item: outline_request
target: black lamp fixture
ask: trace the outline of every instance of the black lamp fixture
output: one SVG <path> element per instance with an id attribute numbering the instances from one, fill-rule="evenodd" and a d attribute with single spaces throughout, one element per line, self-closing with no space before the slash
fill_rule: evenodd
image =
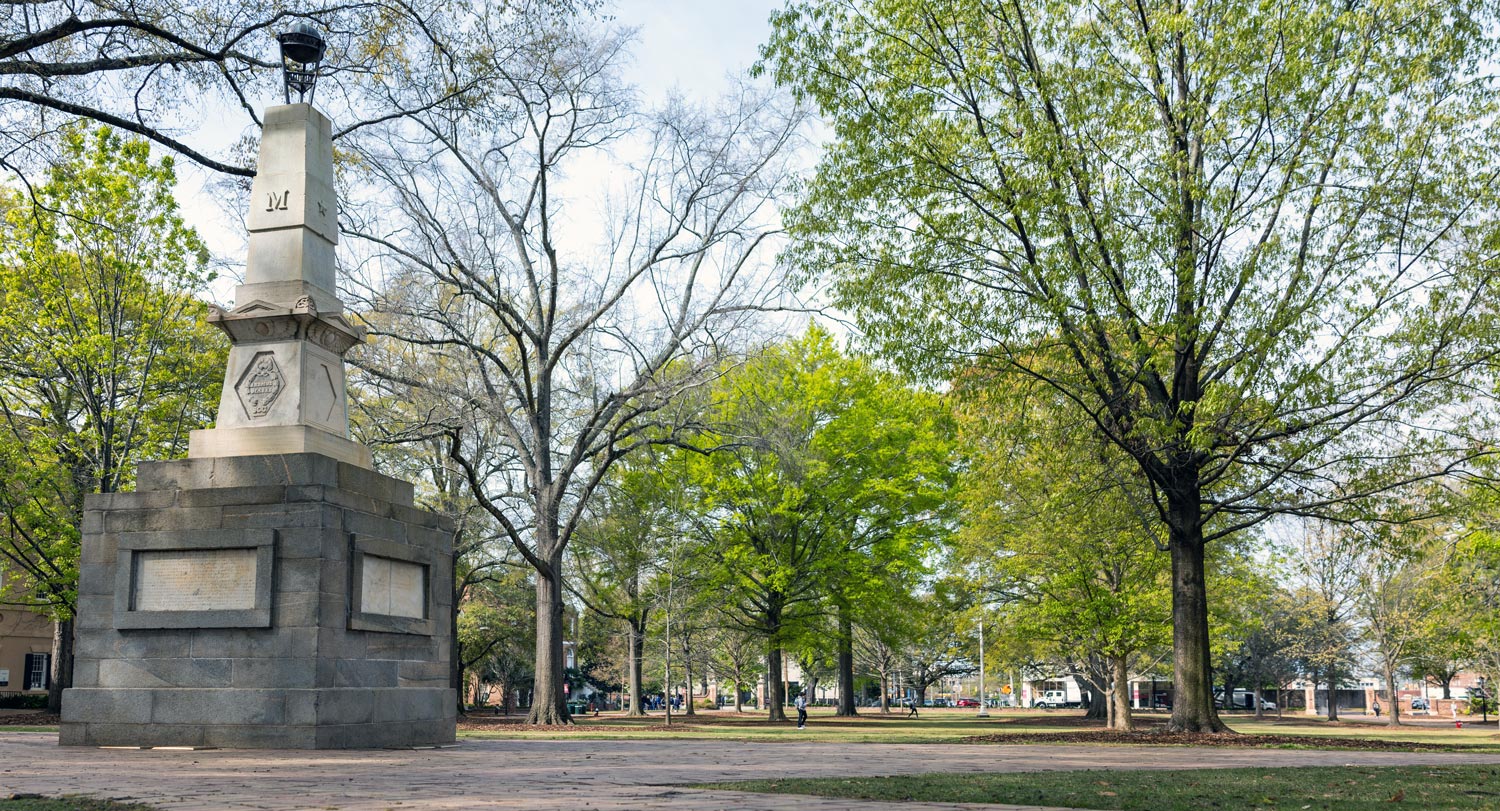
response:
<path id="1" fill-rule="evenodd" d="M 277 36 L 280 48 L 285 78 L 284 95 L 286 103 L 291 103 L 290 96 L 295 91 L 298 95 L 298 103 L 311 102 L 317 76 L 317 70 L 326 50 L 326 42 L 323 37 L 313 26 L 305 22 L 298 24 L 292 29 Z"/>

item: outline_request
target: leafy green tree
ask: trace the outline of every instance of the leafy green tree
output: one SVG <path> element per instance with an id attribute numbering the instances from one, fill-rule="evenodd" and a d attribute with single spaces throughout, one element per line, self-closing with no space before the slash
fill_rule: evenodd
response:
<path id="1" fill-rule="evenodd" d="M 797 0 L 776 16 L 765 63 L 778 79 L 820 109 L 832 135 L 804 200 L 790 214 L 795 263 L 832 281 L 833 304 L 854 315 L 870 341 L 903 364 L 940 378 L 977 364 L 1045 383 L 1134 464 L 1148 489 L 1172 558 L 1175 699 L 1170 728 L 1182 731 L 1223 731 L 1212 702 L 1205 556 L 1208 545 L 1280 515 L 1327 515 L 1483 452 L 1487 428 L 1452 406 L 1474 389 L 1472 372 L 1495 348 L 1483 333 L 1495 301 L 1496 173 L 1498 148 L 1497 97 L 1482 74 L 1494 63 L 1494 4 L 1422 0 L 1357 5 L 1288 0 L 1267 3 L 1104 0 L 1084 8 L 1063 0 Z M 1066 364 L 1041 366 L 1037 347 L 1052 349 Z"/>
<path id="2" fill-rule="evenodd" d="M 1293 652 L 1298 644 L 1301 618 L 1292 594 L 1280 587 L 1271 587 L 1252 595 L 1246 595 L 1246 607 L 1254 620 L 1240 627 L 1236 645 L 1223 656 L 1226 695 L 1233 696 L 1230 680 L 1247 685 L 1253 693 L 1255 717 L 1263 717 L 1263 693 L 1268 688 L 1276 690 L 1276 707 L 1278 716 L 1286 706 L 1280 690 L 1302 672 Z"/>
<path id="3" fill-rule="evenodd" d="M 743 692 L 754 688 L 763 673 L 763 659 L 756 649 L 757 640 L 742 630 L 728 626 L 721 628 L 710 654 L 710 665 L 719 683 L 730 685 L 734 693 L 734 708 L 737 713 L 743 712 Z"/>
<path id="4" fill-rule="evenodd" d="M 0 409 L 0 552 L 9 571 L 18 575 L 4 598 L 47 611 L 58 623 L 51 704 L 55 709 L 72 676 L 72 618 L 79 607 L 76 585 L 80 530 L 85 497 L 130 489 L 140 460 L 170 458 L 185 453 L 189 431 L 210 424 L 219 395 L 226 350 L 205 325 L 206 306 L 192 295 L 209 281 L 208 254 L 196 233 L 184 223 L 172 194 L 176 176 L 170 157 L 154 163 L 145 141 L 129 141 L 107 129 L 67 128 L 61 133 L 60 160 L 27 195 L 0 195 L 4 232 L 0 242 Z"/>
<path id="5" fill-rule="evenodd" d="M 502 712 L 508 715 L 516 708 L 518 694 L 533 687 L 533 676 L 531 655 L 534 644 L 534 608 L 528 599 L 534 592 L 527 567 L 511 565 L 491 571 L 485 577 L 472 580 L 465 589 L 457 622 L 458 651 L 462 658 L 464 692 L 479 700 L 486 697 L 491 684 L 500 686 Z"/>
<path id="6" fill-rule="evenodd" d="M 912 692 L 911 700 L 919 706 L 926 703 L 927 692 L 932 685 L 947 677 L 970 675 L 978 671 L 976 651 L 968 634 L 960 630 L 960 610 L 953 597 L 945 588 L 922 595 L 917 602 L 916 612 L 909 626 L 911 633 L 901 640 L 898 650 L 901 663 L 898 672 L 906 688 Z"/>
<path id="7" fill-rule="evenodd" d="M 726 372 L 718 386 L 714 418 L 719 428 L 704 441 L 719 448 L 710 454 L 682 457 L 697 494 L 694 506 L 706 590 L 726 595 L 719 604 L 731 623 L 764 639 L 771 687 L 768 712 L 773 720 L 785 720 L 781 656 L 826 613 L 853 619 L 856 603 L 878 603 L 891 585 L 906 582 L 905 574 L 919 572 L 931 544 L 949 478 L 947 418 L 936 397 L 901 386 L 898 380 L 838 351 L 827 331 L 812 326 L 802 337 L 771 347 Z M 839 667 L 852 669 L 852 633 L 839 633 Z"/>
<path id="8" fill-rule="evenodd" d="M 1157 524 L 1142 517 L 1150 509 L 1146 490 L 1123 455 L 1084 426 L 1077 424 L 1052 390 L 1006 378 L 975 374 L 956 385 L 961 445 L 967 452 L 958 496 L 964 512 L 954 551 L 985 602 L 1007 606 L 1007 633 L 1032 641 L 1090 681 L 1104 699 L 1097 708 L 1112 729 L 1132 729 L 1129 678 L 1140 656 L 1156 654 L 1170 643 L 1170 571 Z"/>
<path id="9" fill-rule="evenodd" d="M 628 460 L 617 464 L 606 479 L 587 519 L 580 523 L 572 549 L 574 593 L 596 614 L 625 625 L 629 715 L 644 715 L 642 671 L 647 631 L 657 605 L 658 583 L 672 535 L 679 531 L 678 515 L 682 497 L 682 479 L 659 469 L 648 453 L 637 464 Z"/>

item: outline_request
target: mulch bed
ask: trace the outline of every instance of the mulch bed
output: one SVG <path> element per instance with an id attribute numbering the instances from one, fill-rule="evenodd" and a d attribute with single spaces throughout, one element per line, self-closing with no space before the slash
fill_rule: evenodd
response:
<path id="1" fill-rule="evenodd" d="M 674 724 L 670 726 L 661 723 L 660 716 L 635 719 L 611 718 L 609 724 L 591 723 L 588 716 L 579 716 L 580 723 L 565 725 L 528 725 L 524 714 L 506 716 L 464 715 L 458 718 L 458 730 L 479 731 L 513 728 L 542 732 L 583 732 L 609 730 L 685 731 L 688 727 L 682 719 L 674 715 Z M 695 717 L 692 722 L 699 722 L 699 718 Z"/>
<path id="2" fill-rule="evenodd" d="M 1105 730 L 1063 733 L 1005 733 L 967 737 L 965 743 L 1010 744 L 1047 743 L 1163 745 L 1181 745 L 1254 748 L 1285 747 L 1331 749 L 1410 751 L 1450 751 L 1467 747 L 1461 744 L 1436 744 L 1355 738 L 1342 738 L 1296 735 L 1173 733 L 1158 730 L 1129 732 Z"/>

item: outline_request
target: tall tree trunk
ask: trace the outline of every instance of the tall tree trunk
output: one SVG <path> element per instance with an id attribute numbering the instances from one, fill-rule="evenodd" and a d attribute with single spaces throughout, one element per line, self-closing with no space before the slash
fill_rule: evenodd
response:
<path id="1" fill-rule="evenodd" d="M 1107 722 L 1108 718 L 1109 699 L 1101 689 L 1099 685 L 1106 684 L 1110 676 L 1106 669 L 1099 667 L 1099 658 L 1091 655 L 1086 664 L 1089 670 L 1088 678 L 1075 674 L 1073 678 L 1087 704 L 1085 718 Z"/>
<path id="2" fill-rule="evenodd" d="M 1386 661 L 1384 669 L 1389 698 L 1388 717 L 1388 724 L 1394 726 L 1401 726 L 1400 711 L 1400 704 L 1397 692 L 1396 675 L 1396 662 Z"/>
<path id="3" fill-rule="evenodd" d="M 853 645 L 852 619 L 847 605 L 841 603 L 838 607 L 839 615 L 839 632 L 837 659 L 838 705 L 835 716 L 856 716 L 857 712 L 854 690 Z"/>
<path id="4" fill-rule="evenodd" d="M 458 620 L 463 592 L 463 585 L 455 575 L 450 614 L 451 631 L 450 644 L 450 684 L 455 690 L 458 705 L 457 710 L 461 716 L 465 709 L 463 682 L 463 653 L 459 635 Z M 456 535 L 453 539 L 455 550 L 452 554 L 452 572 L 457 572 L 460 554 L 457 550 L 458 539 Z"/>
<path id="5" fill-rule="evenodd" d="M 1316 696 L 1321 672 L 1315 668 L 1310 668 L 1307 674 L 1312 686 L 1313 695 L 1311 703 L 1305 708 L 1309 715 L 1317 715 L 1316 702 Z"/>
<path id="6" fill-rule="evenodd" d="M 72 686 L 74 659 L 74 619 L 58 620 L 54 625 L 53 653 L 47 702 L 48 712 L 61 713 L 62 691 Z"/>
<path id="7" fill-rule="evenodd" d="M 785 698 L 785 686 L 782 680 L 782 660 L 783 654 L 774 635 L 768 638 L 766 660 L 767 664 L 768 710 L 768 721 L 786 721 L 787 717 L 784 710 Z"/>
<path id="8" fill-rule="evenodd" d="M 646 716 L 643 701 L 643 661 L 646 613 L 640 612 L 627 620 L 628 632 L 628 657 L 629 705 L 626 715 L 631 716 Z"/>
<path id="9" fill-rule="evenodd" d="M 742 668 L 739 663 L 738 659 L 735 660 L 733 692 L 735 709 L 736 714 L 743 712 L 742 686 Z"/>
<path id="10" fill-rule="evenodd" d="M 881 714 L 887 715 L 891 713 L 890 702 L 890 679 L 887 671 L 881 671 L 880 676 L 881 693 L 880 700 L 881 701 L 880 708 Z"/>
<path id="11" fill-rule="evenodd" d="M 1330 721 L 1338 721 L 1337 692 L 1337 687 L 1338 671 L 1336 667 L 1330 666 L 1327 673 L 1328 688 L 1327 695 L 1326 718 Z"/>
<path id="12" fill-rule="evenodd" d="M 693 673 L 690 656 L 688 653 L 689 647 L 686 642 L 686 635 L 681 635 L 684 641 L 683 650 L 684 687 L 685 691 L 684 700 L 684 716 L 692 716 L 696 714 L 693 705 Z"/>
<path id="13" fill-rule="evenodd" d="M 1123 656 L 1118 656 L 1111 659 L 1112 671 L 1112 695 L 1114 711 L 1113 710 L 1112 729 L 1128 731 L 1133 729 L 1132 709 L 1130 702 L 1129 672 L 1127 658 Z"/>
<path id="14" fill-rule="evenodd" d="M 535 676 L 532 705 L 526 721 L 530 724 L 566 724 L 571 722 L 564 693 L 563 634 L 562 556 L 560 552 L 549 561 L 549 572 L 536 572 L 536 627 Z"/>
<path id="15" fill-rule="evenodd" d="M 1174 646 L 1173 665 L 1174 684 L 1173 711 L 1166 729 L 1173 732 L 1214 733 L 1229 731 L 1215 711 L 1211 686 L 1208 609 L 1205 580 L 1204 554 L 1199 489 L 1195 483 L 1174 494 L 1169 491 L 1170 545 L 1173 584 L 1172 605 Z"/>

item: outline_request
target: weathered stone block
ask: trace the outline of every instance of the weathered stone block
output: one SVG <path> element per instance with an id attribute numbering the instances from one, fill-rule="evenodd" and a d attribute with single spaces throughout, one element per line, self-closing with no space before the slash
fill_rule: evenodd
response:
<path id="1" fill-rule="evenodd" d="M 239 688 L 309 688 L 317 686 L 316 673 L 321 660 L 309 658 L 271 658 L 259 659 L 244 658 L 234 660 L 232 686 Z"/>
<path id="2" fill-rule="evenodd" d="M 265 629 L 217 629 L 197 631 L 190 650 L 193 657 L 218 658 L 277 658 L 310 657 L 317 655 L 317 628 L 290 628 L 280 629 L 269 628 Z"/>
<path id="3" fill-rule="evenodd" d="M 152 691 L 146 690 L 91 688 L 74 688 L 66 691 L 62 711 L 62 723 L 83 722 L 94 724 L 133 724 L 150 722 L 152 713 Z"/>
<path id="4" fill-rule="evenodd" d="M 399 663 L 392 660 L 357 659 L 320 660 L 318 668 L 317 686 L 322 687 L 351 688 L 391 688 L 398 687 L 397 672 Z"/>
<path id="5" fill-rule="evenodd" d="M 143 659 L 106 659 L 98 662 L 99 678 L 103 684 L 118 688 L 214 688 L 230 686 L 232 661 L 227 659 L 155 658 Z"/>
<path id="6" fill-rule="evenodd" d="M 216 724 L 238 724 L 277 725 L 285 722 L 283 691 L 266 689 L 235 689 L 213 690 L 187 689 L 154 689 L 151 722 L 161 724 L 203 724 L 210 720 Z"/>

